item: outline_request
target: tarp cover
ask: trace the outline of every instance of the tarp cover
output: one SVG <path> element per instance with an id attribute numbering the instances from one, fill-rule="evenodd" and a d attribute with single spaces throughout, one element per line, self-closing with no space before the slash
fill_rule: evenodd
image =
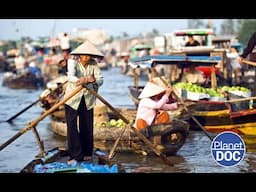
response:
<path id="1" fill-rule="evenodd" d="M 118 168 L 117 164 L 112 165 L 111 167 L 107 165 L 99 165 L 92 163 L 84 161 L 85 162 L 76 162 L 69 165 L 67 163 L 59 162 L 55 162 L 44 164 L 39 164 L 34 167 L 34 173 L 50 173 L 67 172 L 86 173 L 118 173 Z"/>

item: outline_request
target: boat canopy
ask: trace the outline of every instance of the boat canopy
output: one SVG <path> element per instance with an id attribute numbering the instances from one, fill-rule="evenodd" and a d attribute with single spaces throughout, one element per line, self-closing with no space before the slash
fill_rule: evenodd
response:
<path id="1" fill-rule="evenodd" d="M 175 65 L 179 66 L 180 67 L 187 67 L 192 64 L 200 66 L 209 66 L 216 65 L 220 60 L 221 62 L 221 57 L 219 56 L 191 56 L 173 55 L 157 55 L 153 56 L 147 56 L 134 58 L 130 60 L 130 66 L 133 68 L 138 68 L 136 67 L 145 68 L 149 68 L 155 66 L 156 64 Z"/>
<path id="2" fill-rule="evenodd" d="M 176 36 L 180 36 L 195 35 L 213 35 L 214 33 L 213 34 L 213 29 L 209 28 L 202 28 L 200 29 L 186 29 L 178 30 L 174 31 L 174 33 Z"/>
<path id="3" fill-rule="evenodd" d="M 133 47 L 132 48 L 132 49 L 137 50 L 151 49 L 153 48 L 153 46 L 149 44 L 137 44 Z"/>

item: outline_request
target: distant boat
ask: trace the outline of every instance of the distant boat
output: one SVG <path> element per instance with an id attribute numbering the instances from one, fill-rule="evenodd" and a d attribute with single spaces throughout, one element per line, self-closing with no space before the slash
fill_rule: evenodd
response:
<path id="1" fill-rule="evenodd" d="M 26 73 L 19 75 L 17 75 L 11 72 L 6 72 L 5 74 L 4 72 L 4 76 L 3 80 L 2 85 L 13 89 L 39 89 L 44 87 L 44 82 L 43 78 L 39 78 L 34 75 L 35 74 Z"/>
<path id="2" fill-rule="evenodd" d="M 109 69 L 109 64 L 106 63 L 108 62 L 99 62 L 98 65 L 101 70 L 105 70 Z"/>

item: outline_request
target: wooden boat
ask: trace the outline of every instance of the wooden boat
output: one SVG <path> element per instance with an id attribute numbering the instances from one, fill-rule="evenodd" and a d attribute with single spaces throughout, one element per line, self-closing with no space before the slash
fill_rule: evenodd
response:
<path id="1" fill-rule="evenodd" d="M 126 124 L 119 119 L 118 116 L 108 110 L 106 110 L 106 106 L 95 106 L 94 115 L 95 122 L 94 127 L 94 147 L 103 150 L 111 150 L 115 142 L 119 137 L 122 134 L 122 135 L 117 146 L 116 151 L 132 151 L 136 150 L 145 154 L 151 153 L 151 150 L 146 147 L 143 143 L 137 136 L 130 127 L 132 125 L 136 115 L 136 109 L 116 109 L 129 120 L 130 124 Z M 149 127 L 151 131 L 150 140 L 163 151 L 166 155 L 173 155 L 184 145 L 189 132 L 189 125 L 186 121 L 180 120 L 173 120 L 172 123 Z M 51 128 L 54 133 L 60 136 L 67 137 L 67 128 L 65 120 L 65 116 L 63 108 L 56 111 L 51 114 Z M 125 129 L 124 133 L 121 132 Z"/>
<path id="2" fill-rule="evenodd" d="M 69 157 L 68 152 L 67 150 L 62 148 L 57 147 L 47 151 L 47 153 L 42 157 L 37 157 L 28 163 L 20 172 L 21 173 L 120 173 L 125 171 L 121 165 L 121 164 L 114 162 L 116 161 L 110 160 L 108 159 L 105 153 L 97 149 L 94 153 L 93 158 L 94 159 L 90 162 L 82 161 L 84 162 L 79 162 L 75 164 L 68 165 L 66 162 L 67 162 Z"/>
<path id="3" fill-rule="evenodd" d="M 16 75 L 16 74 L 10 72 L 6 72 L 5 74 L 4 72 L 4 76 L 3 80 L 2 85 L 13 89 L 36 89 L 43 88 L 44 86 L 44 82 L 43 78 L 37 78 L 35 75 L 27 73 L 27 74 Z"/>
<path id="4" fill-rule="evenodd" d="M 250 100 L 245 101 L 241 101 L 240 103 L 205 101 L 200 101 L 193 104 L 189 106 L 190 110 L 195 118 L 197 119 L 207 132 L 212 133 L 215 135 L 224 131 L 232 131 L 237 133 L 242 136 L 245 140 L 245 144 L 250 148 L 254 148 L 256 151 L 256 108 L 250 105 Z M 180 115 L 180 118 L 187 121 L 190 125 L 191 129 L 201 130 L 200 129 L 197 124 L 185 113 Z"/>
<path id="5" fill-rule="evenodd" d="M 161 65 L 165 67 L 169 66 L 174 65 L 178 66 L 181 70 L 181 73 L 180 73 L 178 78 L 174 81 L 172 82 L 177 82 L 181 80 L 182 77 L 184 72 L 189 65 L 195 65 L 201 68 L 208 67 L 214 67 L 218 62 L 221 58 L 217 56 L 186 56 L 166 55 L 158 55 L 154 56 L 147 56 L 140 58 L 135 58 L 131 60 L 131 67 L 136 68 L 150 69 L 159 65 Z M 139 102 L 138 97 L 143 89 L 145 85 L 139 85 L 138 78 L 139 77 L 134 76 L 134 85 L 132 85 L 128 86 L 129 92 L 130 92 L 130 96 L 136 107 L 137 108 Z M 217 84 L 217 80 L 216 73 L 219 71 L 214 68 L 213 68 L 212 72 L 213 72 L 212 76 L 216 76 L 214 78 L 210 79 L 210 81 L 212 85 L 213 86 Z M 205 76 L 209 76 L 209 71 L 205 69 Z M 151 73 L 152 78 L 157 74 Z M 171 82 L 171 80 L 167 80 L 167 82 Z M 208 86 L 210 85 L 206 85 L 204 86 Z M 165 74 L 163 77 L 166 76 Z"/>
<path id="6" fill-rule="evenodd" d="M 120 140 L 116 149 L 116 151 L 134 151 L 134 149 L 142 152 L 151 153 L 140 140 L 137 136 L 133 131 L 133 130 L 128 127 L 131 125 L 125 125 L 125 127 L 114 127 L 105 125 L 101 127 L 94 127 L 94 147 L 103 150 L 111 150 L 114 144 L 117 139 L 121 134 L 122 130 L 125 129 L 125 131 Z M 174 120 L 169 124 L 163 124 L 149 127 L 149 130 L 151 130 L 149 137 L 152 142 L 161 149 L 164 154 L 169 155 L 173 155 L 184 145 L 189 132 L 189 124 L 182 120 Z M 68 136 L 67 135 L 67 129 L 65 121 L 53 120 L 51 122 L 51 127 L 53 132 L 64 137 Z"/>
<path id="7" fill-rule="evenodd" d="M 95 147 L 103 150 L 107 150 L 111 149 L 113 145 L 118 138 L 122 134 L 117 150 L 124 151 L 133 150 L 134 145 L 142 147 L 144 152 L 148 150 L 143 148 L 144 145 L 133 131 L 133 130 L 129 128 L 134 122 L 136 114 L 136 109 L 116 109 L 131 123 L 126 124 L 120 119 L 118 115 L 108 110 L 107 106 L 99 104 L 94 107 L 94 143 Z M 149 136 L 157 147 L 158 144 L 162 151 L 163 150 L 165 154 L 172 155 L 176 153 L 184 144 L 189 130 L 189 124 L 184 121 L 177 120 L 173 120 L 172 123 L 148 128 L 153 130 L 154 133 Z M 67 135 L 67 129 L 65 119 L 65 115 L 63 107 L 55 111 L 51 115 L 51 127 L 54 133 L 66 137 Z M 50 107 L 50 105 L 44 103 L 43 107 L 44 106 Z M 122 135 L 123 129 L 125 129 L 124 133 Z"/>
<path id="8" fill-rule="evenodd" d="M 134 86 L 130 85 L 132 86 L 128 86 L 130 97 L 134 104 L 136 108 L 138 108 L 139 100 L 138 98 L 144 87 L 145 86 Z"/>

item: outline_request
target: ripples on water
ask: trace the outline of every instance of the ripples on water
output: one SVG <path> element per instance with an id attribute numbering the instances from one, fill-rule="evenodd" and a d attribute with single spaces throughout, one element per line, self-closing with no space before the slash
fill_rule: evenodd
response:
<path id="1" fill-rule="evenodd" d="M 114 157 L 126 168 L 127 172 L 141 172 L 196 173 L 235 173 L 256 172 L 256 155 L 253 153 L 246 153 L 244 160 L 240 162 L 237 166 L 227 168 L 217 165 L 211 156 L 210 147 L 211 143 L 209 139 L 202 131 L 191 132 L 184 146 L 178 151 L 177 155 L 169 158 L 173 161 L 175 165 L 171 167 L 164 164 L 161 159 L 155 156 L 144 156 L 133 153 L 119 153 Z M 15 90 L 0 86 L 0 144 L 4 143 L 17 133 L 21 129 L 25 128 L 29 122 L 33 121 L 41 115 L 42 110 L 38 104 L 35 105 L 13 120 L 13 124 L 3 122 L 32 103 L 37 100 L 43 90 Z M 0 151 L 0 173 L 17 173 L 38 154 L 39 150 L 36 140 L 32 131 L 30 129 L 6 147 Z M 134 105 L 129 96 L 128 86 L 133 84 L 133 78 L 120 74 L 119 68 L 113 68 L 106 71 L 102 71 L 104 78 L 104 84 L 99 90 L 99 94 L 107 100 L 113 107 L 124 107 L 133 108 Z M 57 146 L 66 146 L 65 140 L 53 134 L 50 129 L 50 119 L 47 117 L 37 124 L 37 129 L 44 144 L 46 149 L 50 149 Z M 3 74 L 0 73 L 0 83 L 2 83 Z M 146 82 L 141 80 L 140 83 L 142 85 Z"/>

